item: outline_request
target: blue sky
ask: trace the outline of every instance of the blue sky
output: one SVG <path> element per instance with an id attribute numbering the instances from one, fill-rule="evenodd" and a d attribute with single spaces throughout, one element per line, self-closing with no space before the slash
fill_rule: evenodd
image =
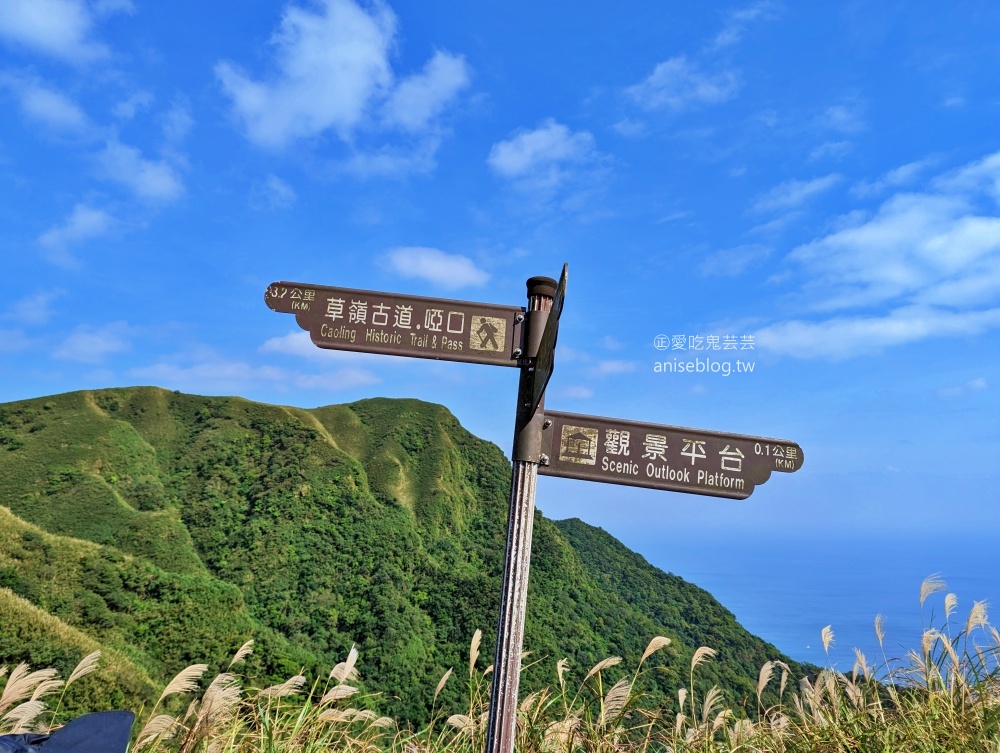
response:
<path id="1" fill-rule="evenodd" d="M 673 551 L 698 551 L 739 569 L 742 553 L 771 541 L 780 578 L 782 542 L 816 542 L 816 572 L 894 542 L 927 575 L 939 568 L 933 552 L 992 546 L 1000 519 L 997 488 L 1000 295 L 1000 8 L 991 2 L 726 3 L 532 4 L 376 3 L 330 0 L 231 4 L 126 0 L 8 0 L 0 5 L 0 253 L 7 285 L 0 307 L 0 399 L 11 400 L 77 389 L 140 384 L 307 406 L 385 395 L 415 397 L 447 405 L 470 430 L 509 449 L 516 384 L 514 369 L 319 351 L 289 317 L 266 309 L 262 292 L 274 279 L 522 305 L 525 278 L 571 269 L 549 404 L 552 409 L 785 438 L 804 447 L 806 466 L 793 476 L 776 475 L 744 503 L 543 478 L 537 504 L 554 518 L 576 515 L 606 528 L 669 570 Z M 655 373 L 655 361 L 708 357 L 733 364 L 731 375 Z M 1000 592 L 987 570 L 964 603 Z M 657 351 L 658 334 L 686 348 Z M 752 363 L 752 373 L 735 372 L 735 359 Z M 726 337 L 738 338 L 739 351 L 721 349 Z"/>

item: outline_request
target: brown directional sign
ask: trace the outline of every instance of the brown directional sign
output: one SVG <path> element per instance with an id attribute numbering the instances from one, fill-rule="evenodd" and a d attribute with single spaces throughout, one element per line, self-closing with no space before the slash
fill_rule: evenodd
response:
<path id="1" fill-rule="evenodd" d="M 524 308 L 430 298 L 289 282 L 275 282 L 265 291 L 265 301 L 273 311 L 295 314 L 298 325 L 308 331 L 314 344 L 324 348 L 517 367 L 522 346 L 521 339 Z"/>
<path id="2" fill-rule="evenodd" d="M 562 311 L 565 297 L 568 273 L 568 264 L 564 264 L 542 335 L 538 350 L 533 381 L 532 398 L 530 412 L 534 412 L 543 395 L 554 368 L 554 354 L 558 332 L 558 324 Z"/>
<path id="3" fill-rule="evenodd" d="M 740 499 L 748 498 L 756 486 L 767 481 L 772 471 L 794 472 L 803 465 L 803 452 L 799 445 L 791 441 L 556 412 L 546 410 L 543 428 L 542 451 L 549 459 L 539 467 L 539 474 Z"/>

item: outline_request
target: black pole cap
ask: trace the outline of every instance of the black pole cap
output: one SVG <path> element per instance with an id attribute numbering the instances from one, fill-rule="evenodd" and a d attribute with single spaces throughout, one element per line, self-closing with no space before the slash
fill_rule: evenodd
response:
<path id="1" fill-rule="evenodd" d="M 554 298 L 558 285 L 557 281 L 549 277 L 541 276 L 537 276 L 528 279 L 526 283 L 528 297 L 541 296 Z"/>

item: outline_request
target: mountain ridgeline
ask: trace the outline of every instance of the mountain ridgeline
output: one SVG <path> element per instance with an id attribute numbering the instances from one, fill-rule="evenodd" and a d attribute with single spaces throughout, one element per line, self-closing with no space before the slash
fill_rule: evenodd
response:
<path id="1" fill-rule="evenodd" d="M 0 665 L 23 661 L 68 672 L 81 657 L 98 647 L 104 651 L 102 675 L 88 683 L 81 702 L 97 706 L 152 698 L 173 674 L 193 662 L 222 668 L 241 643 L 253 637 L 256 649 L 243 672 L 264 684 L 302 672 L 321 679 L 357 644 L 364 690 L 382 694 L 375 702 L 383 712 L 412 720 L 425 719 L 441 674 L 468 661 L 469 640 L 476 629 L 483 630 L 481 670 L 492 654 L 503 558 L 510 466 L 500 449 L 467 433 L 446 408 L 414 400 L 374 399 L 310 410 L 261 404 L 238 398 L 201 397 L 147 387 L 78 392 L 0 405 Z M 597 661 L 616 654 L 633 668 L 652 636 L 669 635 L 673 643 L 652 657 L 646 689 L 668 701 L 686 681 L 691 654 L 701 644 L 719 650 L 717 660 L 698 670 L 702 682 L 724 686 L 736 703 L 754 696 L 758 668 L 769 659 L 782 659 L 799 675 L 804 669 L 743 629 L 709 593 L 655 568 L 601 530 L 577 520 L 553 522 L 536 512 L 525 644 L 532 664 L 521 681 L 525 689 L 554 683 L 556 661 L 567 656 L 578 679 Z M 463 682 L 452 679 L 437 704 L 459 708 Z"/>

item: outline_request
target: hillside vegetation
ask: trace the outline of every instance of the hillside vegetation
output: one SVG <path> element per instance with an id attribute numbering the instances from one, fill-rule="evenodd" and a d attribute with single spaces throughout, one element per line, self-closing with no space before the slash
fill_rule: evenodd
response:
<path id="1" fill-rule="evenodd" d="M 438 680 L 447 669 L 467 662 L 469 637 L 482 630 L 482 655 L 491 657 L 502 566 L 510 466 L 500 449 L 469 434 L 445 408 L 413 400 L 374 399 L 310 410 L 260 404 L 237 398 L 198 397 L 151 387 L 78 392 L 0 405 L 0 663 L 55 667 L 66 676 L 83 655 L 99 647 L 104 653 L 103 672 L 117 675 L 119 682 L 93 683 L 88 702 L 151 703 L 154 690 L 192 662 L 223 669 L 238 646 L 252 637 L 256 646 L 243 672 L 261 686 L 299 673 L 318 678 L 356 647 L 366 668 L 363 690 L 378 697 L 377 707 L 399 719 L 426 720 Z M 757 670 L 767 661 L 784 661 L 797 679 L 804 669 L 746 631 L 705 591 L 654 568 L 604 532 L 577 520 L 555 523 L 536 513 L 525 643 L 537 671 L 526 673 L 526 690 L 554 674 L 556 662 L 566 656 L 577 680 L 604 657 L 619 656 L 635 667 L 651 636 L 664 635 L 672 641 L 648 660 L 638 690 L 672 704 L 698 646 L 713 645 L 719 655 L 699 673 L 699 686 L 721 685 L 735 703 L 756 701 Z M 436 703 L 460 703 L 462 687 L 446 684 Z"/>

